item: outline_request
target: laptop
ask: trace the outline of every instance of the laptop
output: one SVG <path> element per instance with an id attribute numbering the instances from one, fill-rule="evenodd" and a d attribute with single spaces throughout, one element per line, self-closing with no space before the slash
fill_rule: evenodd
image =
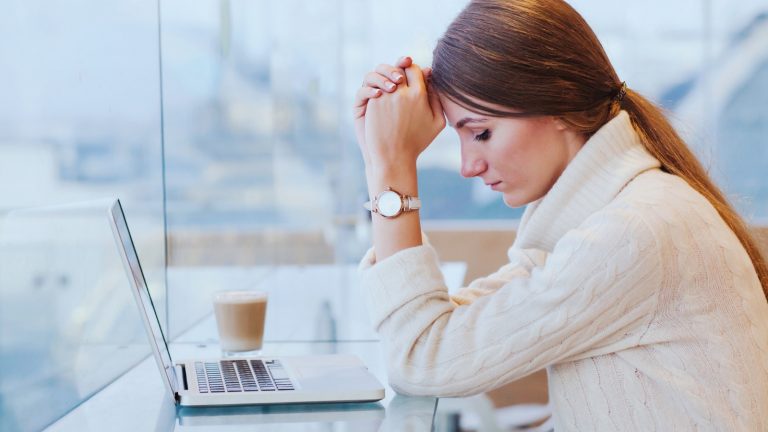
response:
<path id="1" fill-rule="evenodd" d="M 271 356 L 194 359 L 174 362 L 171 357 L 166 340 L 162 331 L 130 233 L 120 201 L 116 199 L 109 209 L 110 224 L 136 301 L 145 326 L 152 350 L 165 385 L 176 404 L 183 406 L 204 406 L 335 402 L 371 402 L 383 399 L 385 395 L 384 388 L 356 356 L 343 354 L 275 357 Z"/>

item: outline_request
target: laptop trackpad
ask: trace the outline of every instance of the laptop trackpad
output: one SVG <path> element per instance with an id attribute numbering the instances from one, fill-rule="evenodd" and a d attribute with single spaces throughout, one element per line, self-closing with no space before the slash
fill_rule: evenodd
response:
<path id="1" fill-rule="evenodd" d="M 306 387 L 315 384 L 327 386 L 330 381 L 336 389 L 349 385 L 358 388 L 362 385 L 366 387 L 370 386 L 381 387 L 380 383 L 370 374 L 362 361 L 354 355 L 321 355 L 290 358 L 284 358 L 284 362 L 289 362 L 291 370 L 300 381 L 302 386 Z"/>

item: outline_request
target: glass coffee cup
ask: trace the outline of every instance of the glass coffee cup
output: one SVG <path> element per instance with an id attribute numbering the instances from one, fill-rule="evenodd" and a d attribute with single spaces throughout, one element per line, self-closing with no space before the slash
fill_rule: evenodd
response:
<path id="1" fill-rule="evenodd" d="M 222 352 L 226 356 L 247 356 L 258 355 L 262 349 L 267 305 L 267 293 L 260 291 L 222 291 L 215 294 L 213 300 L 215 314 Z"/>

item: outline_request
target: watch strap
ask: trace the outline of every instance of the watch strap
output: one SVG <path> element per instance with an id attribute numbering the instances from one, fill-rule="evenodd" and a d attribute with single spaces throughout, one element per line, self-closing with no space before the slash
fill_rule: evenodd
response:
<path id="1" fill-rule="evenodd" d="M 419 210 L 421 207 L 421 202 L 418 197 L 408 196 L 404 196 L 403 199 L 404 206 L 403 211 L 405 212 Z"/>

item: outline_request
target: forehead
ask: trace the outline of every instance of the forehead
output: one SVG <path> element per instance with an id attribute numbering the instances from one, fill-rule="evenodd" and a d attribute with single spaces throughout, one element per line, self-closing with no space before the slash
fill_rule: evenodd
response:
<path id="1" fill-rule="evenodd" d="M 457 122 L 460 120 L 468 117 L 475 118 L 488 117 L 484 115 L 468 109 L 452 101 L 446 97 L 441 95 L 439 97 L 448 121 L 451 126 L 455 127 Z"/>

